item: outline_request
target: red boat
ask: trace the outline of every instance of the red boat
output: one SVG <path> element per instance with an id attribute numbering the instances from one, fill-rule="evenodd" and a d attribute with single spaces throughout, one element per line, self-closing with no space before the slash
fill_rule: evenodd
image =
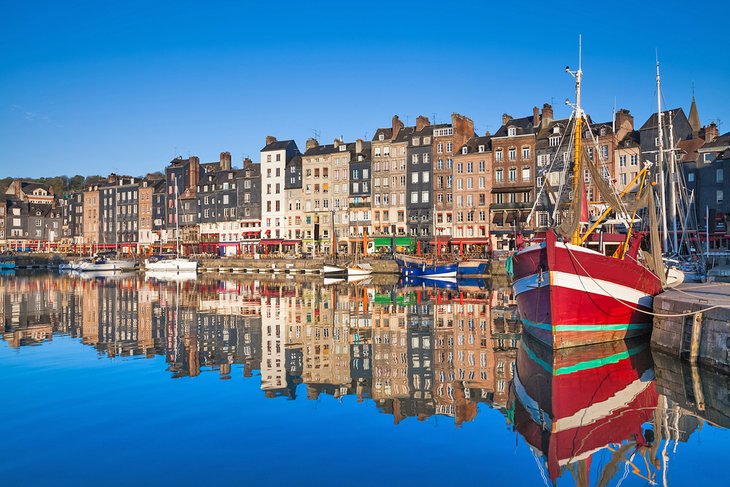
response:
<path id="1" fill-rule="evenodd" d="M 555 351 L 525 336 L 518 352 L 514 389 L 516 400 L 514 420 L 515 428 L 531 446 L 542 453 L 550 478 L 553 482 L 567 469 L 588 478 L 592 455 L 603 450 L 617 459 L 608 463 L 615 466 L 620 459 L 633 458 L 635 453 L 648 454 L 647 446 L 653 438 L 652 433 L 645 433 L 642 425 L 652 420 L 658 401 L 654 380 L 651 355 L 646 341 L 620 341 Z M 611 472 L 603 472 L 601 476 L 612 476 Z M 646 472 L 646 478 L 652 478 L 652 472 Z"/>
<path id="2" fill-rule="evenodd" d="M 572 166 L 569 197 L 560 191 L 554 205 L 553 217 L 562 221 L 546 233 L 545 241 L 517 252 L 511 258 L 513 288 L 525 331 L 554 349 L 618 340 L 649 333 L 651 329 L 653 297 L 663 290 L 664 267 L 657 230 L 653 188 L 649 171 L 650 165 L 646 165 L 619 195 L 606 175 L 608 162 L 594 156 L 600 152 L 597 146 L 588 154 L 582 140 L 584 133 L 592 133 L 589 119 L 580 106 L 581 68 L 572 73 L 576 79 L 576 103 L 574 107 L 572 140 L 574 147 L 573 161 L 563 162 Z M 605 255 L 588 247 L 586 243 L 607 225 L 611 212 L 621 217 L 614 220 L 625 224 L 627 230 L 623 240 L 611 255 Z M 591 223 L 585 185 L 589 180 L 605 205 L 600 216 Z M 552 164 L 544 171 L 555 176 L 569 167 L 555 168 Z M 646 232 L 639 232 L 635 227 L 641 222 L 647 225 Z M 643 241 L 648 235 L 647 248 L 640 252 Z M 639 188 L 635 194 L 627 194 L 632 188 Z"/>
<path id="3" fill-rule="evenodd" d="M 652 311 L 653 296 L 662 291 L 662 283 L 659 277 L 636 260 L 642 236 L 636 234 L 623 258 L 608 256 L 582 246 L 561 242 L 553 231 L 548 231 L 545 241 L 517 252 L 512 258 L 513 272 L 513 287 L 525 331 L 554 349 L 623 339 L 651 333 L 652 316 L 642 311 Z"/>

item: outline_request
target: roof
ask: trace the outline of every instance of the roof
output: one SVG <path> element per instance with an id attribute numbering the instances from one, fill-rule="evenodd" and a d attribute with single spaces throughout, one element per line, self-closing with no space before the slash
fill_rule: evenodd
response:
<path id="1" fill-rule="evenodd" d="M 638 147 L 640 144 L 640 132 L 636 130 L 627 133 L 622 140 L 618 144 L 619 148 L 625 148 Z"/>
<path id="2" fill-rule="evenodd" d="M 382 134 L 384 138 L 384 141 L 390 141 L 390 140 L 392 136 L 392 129 L 393 128 L 390 127 L 386 128 L 380 128 L 376 129 L 376 131 L 372 139 L 372 141 L 379 141 L 379 135 Z"/>
<path id="3" fill-rule="evenodd" d="M 730 132 L 724 134 L 719 136 L 714 140 L 704 145 L 703 149 L 711 151 L 716 150 L 722 150 L 730 146 Z"/>
<path id="4" fill-rule="evenodd" d="M 516 128 L 516 136 L 534 134 L 533 115 L 528 117 L 517 118 L 509 120 L 507 123 L 502 125 L 493 136 L 494 138 L 501 137 L 508 137 L 508 128 Z"/>
<path id="5" fill-rule="evenodd" d="M 680 159 L 682 163 L 694 162 L 698 160 L 699 156 L 698 149 L 702 147 L 705 143 L 704 139 L 699 137 L 691 139 L 681 140 L 677 143 L 677 147 L 683 154 Z"/>
<path id="6" fill-rule="evenodd" d="M 694 96 L 693 95 L 692 99 L 690 111 L 688 120 L 694 134 L 698 134 L 701 128 L 702 128 Z"/>
<path id="7" fill-rule="evenodd" d="M 640 131 L 646 130 L 657 129 L 657 113 L 653 113 L 640 129 Z M 672 121 L 676 119 L 681 113 L 682 117 L 686 118 L 684 114 L 683 110 L 680 106 L 680 108 L 670 109 L 672 110 L 666 110 L 662 112 L 664 114 L 663 119 L 664 122 L 669 122 L 669 113 L 673 114 L 674 119 L 673 117 Z"/>
<path id="8" fill-rule="evenodd" d="M 263 147 L 261 150 L 263 152 L 269 151 L 284 150 L 288 148 L 293 144 L 296 149 L 296 142 L 293 140 L 283 140 L 281 141 L 275 141 Z"/>
<path id="9" fill-rule="evenodd" d="M 456 155 L 463 154 L 463 148 L 466 147 L 467 149 L 467 154 L 479 153 L 479 146 L 484 146 L 486 152 L 491 151 L 491 136 L 473 136 L 466 141 L 464 145 L 457 150 Z"/>
<path id="10" fill-rule="evenodd" d="M 319 145 L 311 148 L 306 151 L 303 155 L 305 157 L 338 153 L 349 152 L 353 155 L 355 150 L 355 142 L 345 143 L 346 150 L 340 150 L 341 145 L 335 148 L 334 144 Z"/>

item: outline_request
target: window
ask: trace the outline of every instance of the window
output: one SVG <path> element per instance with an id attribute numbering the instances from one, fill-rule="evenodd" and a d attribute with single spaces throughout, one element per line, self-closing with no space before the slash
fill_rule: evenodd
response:
<path id="1" fill-rule="evenodd" d="M 419 181 L 419 173 L 415 172 L 411 174 L 413 175 L 412 176 L 411 180 L 412 184 L 417 184 Z"/>
<path id="2" fill-rule="evenodd" d="M 509 181 L 515 181 L 516 179 L 516 167 L 515 169 L 514 167 L 509 169 Z"/>
<path id="3" fill-rule="evenodd" d="M 619 163 L 620 167 L 626 167 L 627 162 L 626 157 L 626 155 L 620 155 L 619 158 Z"/>
<path id="4" fill-rule="evenodd" d="M 479 162 L 479 170 L 480 172 L 484 172 L 485 170 L 485 161 L 483 160 Z"/>
<path id="5" fill-rule="evenodd" d="M 600 148 L 600 158 L 605 161 L 606 160 L 608 160 L 609 154 L 608 145 L 602 145 Z"/>
<path id="6" fill-rule="evenodd" d="M 630 158 L 630 165 L 633 166 L 637 166 L 638 164 L 638 155 L 636 154 L 632 154 Z"/>
<path id="7" fill-rule="evenodd" d="M 723 203 L 723 190 L 717 190 L 716 193 L 716 201 L 718 205 Z"/>
<path id="8" fill-rule="evenodd" d="M 446 149 L 447 153 L 451 153 L 452 151 L 452 143 L 450 142 L 449 141 L 446 145 Z"/>
<path id="9" fill-rule="evenodd" d="M 516 160 L 516 148 L 509 148 L 508 153 L 509 160 L 512 161 Z"/>
<path id="10" fill-rule="evenodd" d="M 504 178 L 503 177 L 503 170 L 501 169 L 499 169 L 495 171 L 495 180 L 498 182 L 503 182 Z"/>
<path id="11" fill-rule="evenodd" d="M 384 134 L 380 133 L 378 137 L 379 142 L 384 140 Z M 377 150 L 378 152 L 380 151 L 378 150 Z"/>
<path id="12" fill-rule="evenodd" d="M 414 191 L 410 193 L 410 202 L 413 204 L 418 203 L 418 192 Z"/>
<path id="13" fill-rule="evenodd" d="M 456 167 L 456 172 L 459 174 L 463 173 L 463 163 L 459 162 Z"/>
<path id="14" fill-rule="evenodd" d="M 695 178 L 694 172 L 689 172 L 687 176 L 687 181 L 690 182 L 694 182 Z"/>
<path id="15" fill-rule="evenodd" d="M 421 197 L 421 201 L 424 203 L 428 203 L 429 201 L 429 192 L 427 191 L 422 191 Z"/>
<path id="16" fill-rule="evenodd" d="M 512 127 L 509 127 L 508 130 L 508 136 L 516 136 L 516 128 Z"/>
<path id="17" fill-rule="evenodd" d="M 703 157 L 703 162 L 706 164 L 708 164 L 712 162 L 712 154 L 708 153 L 705 153 Z"/>
<path id="18" fill-rule="evenodd" d="M 468 149 L 467 146 L 463 146 L 465 147 L 462 147 L 462 154 L 466 154 L 468 153 Z"/>
<path id="19" fill-rule="evenodd" d="M 549 139 L 549 143 L 550 147 L 555 147 L 559 145 L 560 136 L 551 136 Z"/>
<path id="20" fill-rule="evenodd" d="M 525 160 L 529 160 L 530 158 L 530 148 L 528 147 L 523 147 L 522 150 L 522 159 Z"/>
<path id="21" fill-rule="evenodd" d="M 376 147 L 375 150 L 375 157 L 379 157 L 381 154 L 381 149 L 380 147 Z M 380 135 L 381 139 L 379 140 L 382 140 L 382 134 Z"/>
<path id="22" fill-rule="evenodd" d="M 523 167 L 522 170 L 522 181 L 530 181 L 530 172 L 531 172 L 529 167 Z"/>
<path id="23" fill-rule="evenodd" d="M 385 156 L 389 156 L 389 146 L 385 146 L 384 148 L 383 146 L 383 155 Z"/>
<path id="24" fill-rule="evenodd" d="M 620 173 L 620 183 L 625 186 L 627 183 L 627 175 L 626 173 L 622 173 L 621 175 Z"/>
<path id="25" fill-rule="evenodd" d="M 485 146 L 483 145 L 479 145 L 478 148 L 478 152 L 483 153 L 485 150 Z"/>
<path id="26" fill-rule="evenodd" d="M 412 164 L 417 164 L 418 162 L 418 154 L 412 154 Z"/>
<path id="27" fill-rule="evenodd" d="M 438 143 L 437 146 L 437 153 L 442 153 L 443 151 L 443 145 L 442 143 Z"/>
<path id="28" fill-rule="evenodd" d="M 473 173 L 473 164 L 472 162 L 468 162 L 467 165 L 467 173 Z"/>
<path id="29" fill-rule="evenodd" d="M 430 180 L 430 174 L 428 171 L 424 171 L 422 172 L 422 176 L 421 178 L 424 183 L 428 183 Z"/>
<path id="30" fill-rule="evenodd" d="M 724 178 L 723 170 L 724 169 L 720 168 L 716 170 L 716 182 L 718 183 L 722 183 Z"/>
<path id="31" fill-rule="evenodd" d="M 503 153 L 502 149 L 499 149 L 495 151 L 495 160 L 498 162 L 502 162 L 503 160 Z"/>

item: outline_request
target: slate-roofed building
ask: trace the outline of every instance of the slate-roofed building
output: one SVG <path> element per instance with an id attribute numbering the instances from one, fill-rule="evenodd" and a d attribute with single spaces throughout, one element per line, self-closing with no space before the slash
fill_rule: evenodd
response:
<path id="1" fill-rule="evenodd" d="M 45 184 L 15 179 L 8 187 L 5 192 L 6 197 L 11 197 L 22 202 L 45 204 L 54 205 L 55 197 L 54 192 L 52 187 Z"/>
<path id="2" fill-rule="evenodd" d="M 107 183 L 99 188 L 100 208 L 99 216 L 100 232 L 100 246 L 106 249 L 118 248 L 120 252 L 132 252 L 137 250 L 139 222 L 139 180 L 133 177 L 112 174 L 107 178 Z"/>
<path id="3" fill-rule="evenodd" d="M 406 174 L 406 213 L 408 234 L 417 239 L 421 248 L 424 252 L 433 236 L 434 222 L 434 212 L 433 183 L 431 178 L 433 173 L 433 135 L 434 127 L 426 117 L 420 115 L 416 120 L 416 125 L 407 141 Z M 446 126 L 442 124 L 439 128 Z"/>
<path id="4" fill-rule="evenodd" d="M 455 196 L 453 205 L 453 209 L 457 225 L 451 233 L 452 237 L 451 242 L 452 246 L 457 246 L 462 251 L 486 255 L 489 249 L 489 210 L 492 181 L 492 162 L 491 139 L 490 135 L 470 137 L 461 147 L 457 148 L 453 156 Z M 437 236 L 444 233 L 439 231 L 440 226 L 437 222 Z"/>
<path id="5" fill-rule="evenodd" d="M 348 203 L 350 228 L 349 232 L 350 252 L 363 254 L 365 250 L 363 246 L 364 238 L 370 231 L 372 223 L 371 211 L 372 193 L 372 164 L 370 142 L 357 141 L 361 142 L 361 148 L 356 148 L 356 159 L 351 161 L 349 167 L 350 174 L 349 179 L 349 198 Z"/>
<path id="6" fill-rule="evenodd" d="M 514 248 L 514 235 L 518 230 L 528 235 L 534 232 L 534 220 L 530 226 L 526 222 L 534 200 L 535 143 L 536 137 L 535 132 L 539 122 L 539 110 L 535 106 L 532 116 L 515 119 L 505 113 L 502 117 L 502 125 L 492 137 L 493 171 L 492 203 L 490 209 L 491 231 L 494 250 L 505 250 Z"/>
<path id="7" fill-rule="evenodd" d="M 267 136 L 265 145 L 260 152 L 261 162 L 262 214 L 262 237 L 264 244 L 276 248 L 281 248 L 282 241 L 287 234 L 286 186 L 295 187 L 298 176 L 296 166 L 291 165 L 292 159 L 301 154 L 294 140 L 278 141 L 274 136 Z M 287 174 L 287 170 L 292 171 L 292 166 L 294 173 Z M 293 185 L 291 181 L 292 177 L 296 178 Z"/>
<path id="8" fill-rule="evenodd" d="M 253 253 L 256 245 L 261 237 L 261 164 L 252 162 L 250 158 L 245 158 L 243 162 L 243 169 L 236 171 L 237 189 L 237 219 L 240 224 L 241 239 L 240 250 L 243 253 Z"/>

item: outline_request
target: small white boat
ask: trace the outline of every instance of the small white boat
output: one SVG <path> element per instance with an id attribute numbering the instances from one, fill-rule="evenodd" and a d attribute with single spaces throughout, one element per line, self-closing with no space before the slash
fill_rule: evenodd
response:
<path id="1" fill-rule="evenodd" d="M 367 263 L 353 263 L 347 267 L 347 272 L 348 276 L 366 276 L 372 274 L 373 270 L 372 266 Z"/>
<path id="2" fill-rule="evenodd" d="M 136 263 L 130 260 L 125 260 L 113 258 L 97 257 L 94 259 L 80 263 L 77 268 L 72 270 L 77 270 L 83 272 L 96 272 L 121 271 L 134 270 Z"/>
<path id="3" fill-rule="evenodd" d="M 327 277 L 334 276 L 346 276 L 348 273 L 348 269 L 345 267 L 325 263 L 323 266 L 323 275 Z"/>
<path id="4" fill-rule="evenodd" d="M 188 270 L 186 271 L 153 271 L 145 271 L 145 280 L 151 280 L 167 282 L 183 282 L 197 279 L 197 272 Z"/>
<path id="5" fill-rule="evenodd" d="M 197 261 L 182 257 L 166 258 L 154 258 L 152 257 L 145 260 L 145 270 L 163 272 L 197 272 Z"/>

